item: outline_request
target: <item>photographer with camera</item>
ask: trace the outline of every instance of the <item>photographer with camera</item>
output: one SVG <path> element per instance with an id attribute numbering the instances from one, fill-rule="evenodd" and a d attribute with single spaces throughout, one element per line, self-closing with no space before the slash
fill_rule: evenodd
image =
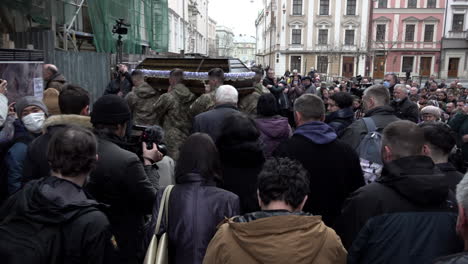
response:
<path id="1" fill-rule="evenodd" d="M 131 75 L 128 71 L 128 67 L 123 64 L 119 64 L 115 67 L 114 78 L 108 85 L 104 93 L 104 95 L 113 94 L 117 95 L 121 97 L 125 97 L 128 93 L 132 91 L 132 87 L 134 86 Z"/>
<path id="2" fill-rule="evenodd" d="M 119 250 L 120 263 L 141 263 L 142 257 L 141 250 L 142 232 L 145 221 L 145 215 L 151 214 L 153 203 L 155 199 L 157 190 L 148 179 L 152 177 L 154 182 L 159 182 L 158 168 L 155 164 L 163 158 L 155 143 L 150 151 L 143 142 L 143 153 L 144 163 L 141 162 L 137 155 L 124 149 L 126 144 L 123 139 L 131 113 L 128 105 L 125 100 L 115 95 L 107 95 L 100 98 L 94 103 L 91 115 L 91 122 L 98 139 L 98 160 L 95 170 L 91 173 L 87 189 L 97 201 L 110 206 L 105 212 L 109 219 Z"/>

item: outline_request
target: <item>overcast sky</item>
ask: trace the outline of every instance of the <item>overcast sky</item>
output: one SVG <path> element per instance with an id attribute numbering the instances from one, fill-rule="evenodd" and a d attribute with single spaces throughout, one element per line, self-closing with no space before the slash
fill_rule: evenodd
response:
<path id="1" fill-rule="evenodd" d="M 209 0 L 208 12 L 210 17 L 214 19 L 217 23 L 217 25 L 221 25 L 226 26 L 233 29 L 235 35 L 244 34 L 250 35 L 255 37 L 255 21 L 262 7 L 263 0 Z"/>

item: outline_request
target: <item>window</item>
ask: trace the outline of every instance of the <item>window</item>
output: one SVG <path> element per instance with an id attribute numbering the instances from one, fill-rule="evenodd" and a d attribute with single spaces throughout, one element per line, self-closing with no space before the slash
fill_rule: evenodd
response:
<path id="1" fill-rule="evenodd" d="M 434 29 L 434 25 L 425 25 L 424 40 L 424 42 L 433 42 Z"/>
<path id="2" fill-rule="evenodd" d="M 417 6 L 417 0 L 408 0 L 408 8 L 416 8 Z"/>
<path id="3" fill-rule="evenodd" d="M 289 69 L 298 70 L 298 72 L 301 72 L 301 56 L 291 56 L 291 66 L 290 64 L 291 68 Z"/>
<path id="4" fill-rule="evenodd" d="M 345 45 L 354 45 L 354 30 L 346 30 L 345 33 Z"/>
<path id="5" fill-rule="evenodd" d="M 329 0 L 320 0 L 320 11 L 319 15 L 329 15 Z"/>
<path id="6" fill-rule="evenodd" d="M 293 0 L 293 15 L 302 15 L 302 0 Z"/>
<path id="7" fill-rule="evenodd" d="M 378 0 L 378 8 L 387 8 L 387 0 Z"/>
<path id="8" fill-rule="evenodd" d="M 301 29 L 292 29 L 292 44 L 301 44 Z"/>
<path id="9" fill-rule="evenodd" d="M 406 25 L 405 41 L 408 42 L 414 42 L 415 25 Z"/>
<path id="10" fill-rule="evenodd" d="M 347 5 L 346 14 L 349 15 L 356 15 L 356 0 L 347 0 Z"/>
<path id="11" fill-rule="evenodd" d="M 411 72 L 413 71 L 413 67 L 414 57 L 403 57 L 402 68 L 402 72 Z"/>
<path id="12" fill-rule="evenodd" d="M 436 0 L 428 0 L 427 4 L 427 8 L 436 8 Z"/>
<path id="13" fill-rule="evenodd" d="M 464 23 L 464 14 L 454 14 L 453 16 L 453 20 L 452 31 L 463 31 Z"/>
<path id="14" fill-rule="evenodd" d="M 386 25 L 382 24 L 378 25 L 377 24 L 376 35 L 376 41 L 385 41 L 386 27 Z"/>
<path id="15" fill-rule="evenodd" d="M 328 57 L 326 56 L 318 56 L 317 59 L 317 72 L 320 73 L 327 73 L 328 63 Z"/>
<path id="16" fill-rule="evenodd" d="M 323 44 L 321 45 L 325 44 L 325 46 L 328 42 L 328 30 L 326 29 L 319 29 L 318 44 Z"/>

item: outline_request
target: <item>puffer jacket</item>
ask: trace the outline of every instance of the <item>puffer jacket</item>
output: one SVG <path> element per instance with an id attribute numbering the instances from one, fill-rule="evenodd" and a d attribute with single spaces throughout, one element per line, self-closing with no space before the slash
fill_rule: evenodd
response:
<path id="1" fill-rule="evenodd" d="M 463 248 L 463 244 L 456 234 L 457 206 L 454 196 L 449 187 L 449 179 L 439 171 L 430 158 L 426 156 L 413 156 L 392 161 L 384 165 L 381 177 L 376 181 L 359 189 L 351 195 L 343 207 L 342 214 L 338 220 L 335 229 L 343 241 L 345 247 L 349 248 L 348 263 L 402 263 L 429 263 L 438 257 L 460 252 Z"/>
<path id="2" fill-rule="evenodd" d="M 282 142 L 288 139 L 292 134 L 292 130 L 288 122 L 288 119 L 280 116 L 275 116 L 271 117 L 265 118 L 260 118 L 254 119 L 261 134 L 260 136 L 260 140 L 262 143 L 263 150 L 265 158 L 271 157 L 273 152 L 278 146 Z"/>
<path id="3" fill-rule="evenodd" d="M 333 112 L 328 115 L 327 116 L 325 122 L 326 123 L 333 128 L 338 136 L 339 138 L 343 133 L 345 128 L 352 124 L 355 119 L 354 118 L 354 113 L 351 108 L 344 108 L 337 111 Z"/>
<path id="4" fill-rule="evenodd" d="M 156 113 L 154 110 L 154 105 L 160 96 L 160 92 L 155 89 L 148 84 L 144 83 L 139 86 L 135 87 L 134 91 L 130 92 L 125 98 L 133 114 L 133 121 L 135 125 L 151 126 L 156 124 Z"/>
<path id="5" fill-rule="evenodd" d="M 209 246 L 203 263 L 208 264 L 266 263 L 279 264 L 287 263 L 304 264 L 314 263 L 321 264 L 346 264 L 346 251 L 342 245 L 340 239 L 333 230 L 325 225 L 319 216 L 314 216 L 304 213 L 292 213 L 280 210 L 274 211 L 265 211 L 252 213 L 245 216 L 235 217 L 226 221 L 219 229 Z"/>
<path id="6" fill-rule="evenodd" d="M 177 178 L 177 183 L 170 194 L 169 205 L 169 224 L 167 224 L 163 216 L 161 226 L 158 235 L 162 235 L 166 231 L 169 238 L 169 257 L 172 263 L 178 264 L 201 263 L 205 254 L 206 249 L 210 241 L 216 232 L 216 226 L 224 219 L 239 214 L 239 199 L 236 194 L 215 187 L 215 182 L 206 182 L 200 174 L 192 173 Z M 164 190 L 163 188 L 158 192 L 153 211 L 152 220 L 146 231 L 144 245 L 144 249 L 147 248 L 155 231 L 159 208 Z"/>

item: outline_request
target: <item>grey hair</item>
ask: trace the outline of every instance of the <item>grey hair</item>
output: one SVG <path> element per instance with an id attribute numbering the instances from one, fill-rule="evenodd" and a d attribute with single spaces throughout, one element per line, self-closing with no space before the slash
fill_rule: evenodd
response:
<path id="1" fill-rule="evenodd" d="M 460 204 L 464 209 L 468 209 L 468 178 L 466 174 L 456 187 L 456 199 L 459 205 Z"/>
<path id="2" fill-rule="evenodd" d="M 215 99 L 217 104 L 237 104 L 238 102 L 238 94 L 237 89 L 230 85 L 222 85 L 217 88 L 215 95 Z"/>
<path id="3" fill-rule="evenodd" d="M 407 94 L 409 93 L 409 91 L 407 87 L 405 86 L 407 85 L 402 84 L 399 84 L 395 85 L 394 89 L 398 89 L 398 88 L 402 89 L 403 92 Z"/>

